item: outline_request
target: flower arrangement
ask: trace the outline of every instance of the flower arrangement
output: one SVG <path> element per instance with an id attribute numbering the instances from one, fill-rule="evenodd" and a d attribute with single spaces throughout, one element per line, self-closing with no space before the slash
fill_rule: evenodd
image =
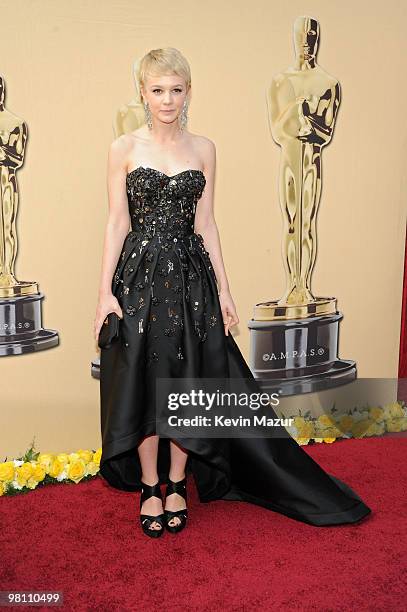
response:
<path id="1" fill-rule="evenodd" d="M 404 401 L 398 401 L 382 406 L 375 406 L 355 407 L 339 414 L 334 404 L 329 414 L 323 414 L 314 418 L 308 410 L 303 416 L 299 410 L 299 416 L 294 417 L 294 424 L 286 428 L 299 445 L 307 445 L 309 441 L 331 443 L 340 438 L 358 438 L 381 435 L 387 432 L 399 432 L 407 430 L 407 408 Z"/>
<path id="2" fill-rule="evenodd" d="M 34 442 L 23 456 L 13 460 L 7 460 L 0 464 L 0 496 L 24 493 L 38 487 L 59 482 L 72 483 L 77 483 L 84 480 L 89 480 L 98 474 L 102 449 L 100 448 L 94 451 L 81 449 L 70 454 L 64 453 L 55 454 L 34 452 Z"/>

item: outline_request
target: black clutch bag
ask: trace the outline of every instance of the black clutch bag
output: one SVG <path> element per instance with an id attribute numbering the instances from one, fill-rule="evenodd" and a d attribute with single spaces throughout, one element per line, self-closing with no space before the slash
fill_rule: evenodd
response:
<path id="1" fill-rule="evenodd" d="M 98 344 L 99 348 L 109 348 L 114 341 L 119 338 L 119 329 L 120 317 L 114 312 L 110 312 L 107 316 L 100 330 L 98 340 Z"/>

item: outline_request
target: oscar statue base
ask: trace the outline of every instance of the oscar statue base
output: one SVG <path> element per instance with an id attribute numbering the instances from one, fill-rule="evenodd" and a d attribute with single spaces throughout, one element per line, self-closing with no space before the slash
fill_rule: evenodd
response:
<path id="1" fill-rule="evenodd" d="M 34 281 L 17 281 L 14 276 L 8 275 L 0 275 L 0 299 L 5 298 L 12 298 L 25 295 L 35 295 L 39 293 L 38 284 Z M 10 279 L 16 280 L 14 281 L 16 282 L 8 284 Z"/>
<path id="2" fill-rule="evenodd" d="M 281 300 L 274 300 L 256 304 L 254 310 L 254 320 L 259 321 L 273 321 L 278 320 L 283 321 L 297 319 L 308 319 L 312 317 L 324 316 L 336 313 L 336 297 L 313 297 L 312 302 L 302 305 L 285 303 Z"/>
<path id="3" fill-rule="evenodd" d="M 59 344 L 59 336 L 56 330 L 42 328 L 41 305 L 41 301 L 45 295 L 41 293 L 30 295 L 24 295 L 19 297 L 0 299 L 0 356 L 19 355 L 34 352 L 51 348 Z"/>
<path id="4" fill-rule="evenodd" d="M 330 388 L 348 383 L 356 379 L 356 365 L 354 361 L 338 358 L 338 332 L 339 322 L 344 316 L 339 312 L 329 315 L 282 321 L 259 321 L 251 319 L 248 324 L 251 334 L 250 359 L 250 367 L 255 378 L 265 392 L 273 390 L 283 396 L 308 393 Z"/>

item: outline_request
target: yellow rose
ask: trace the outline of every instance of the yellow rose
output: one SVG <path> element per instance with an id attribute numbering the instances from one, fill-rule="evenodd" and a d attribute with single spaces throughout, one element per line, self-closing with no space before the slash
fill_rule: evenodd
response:
<path id="1" fill-rule="evenodd" d="M 46 471 L 43 465 L 38 465 L 38 464 L 33 467 L 33 471 L 32 478 L 37 482 L 38 482 L 42 481 L 45 477 Z"/>
<path id="2" fill-rule="evenodd" d="M 29 462 L 24 462 L 22 465 L 17 468 L 17 472 L 21 475 L 21 477 L 26 479 L 26 480 L 32 476 L 33 472 L 33 465 Z"/>
<path id="3" fill-rule="evenodd" d="M 340 418 L 339 423 L 339 428 L 343 431 L 345 432 L 350 431 L 353 425 L 353 418 L 349 415 L 345 415 Z"/>
<path id="4" fill-rule="evenodd" d="M 4 495 L 6 491 L 6 487 L 4 483 L 0 481 L 0 496 L 3 496 Z"/>
<path id="5" fill-rule="evenodd" d="M 398 432 L 402 431 L 401 426 L 401 421 L 402 419 L 395 418 L 393 419 L 388 419 L 386 422 L 387 431 L 390 432 Z"/>
<path id="6" fill-rule="evenodd" d="M 40 453 L 40 454 L 37 459 L 37 463 L 43 465 L 47 471 L 54 458 L 54 455 L 50 453 Z"/>
<path id="7" fill-rule="evenodd" d="M 390 410 L 388 405 L 384 405 L 383 407 L 384 419 L 392 418 L 391 417 Z"/>
<path id="8" fill-rule="evenodd" d="M 48 470 L 49 475 L 54 478 L 57 478 L 64 470 L 64 464 L 62 464 L 59 460 L 55 458 L 52 462 Z"/>
<path id="9" fill-rule="evenodd" d="M 296 416 L 295 418 L 294 416 L 294 420 L 293 422 L 294 426 L 298 428 L 299 427 L 303 426 L 306 422 L 304 418 L 300 416 Z"/>
<path id="10" fill-rule="evenodd" d="M 86 465 L 83 459 L 79 459 L 74 461 L 69 464 L 68 471 L 68 478 L 77 483 L 84 477 L 86 469 Z"/>
<path id="11" fill-rule="evenodd" d="M 35 489 L 37 487 L 38 483 L 38 481 L 33 477 L 27 480 L 26 485 L 26 486 L 31 489 Z"/>
<path id="12" fill-rule="evenodd" d="M 400 427 L 401 427 L 400 431 L 403 431 L 407 429 L 407 417 L 404 417 L 400 419 Z"/>
<path id="13" fill-rule="evenodd" d="M 8 462 L 1 463 L 0 466 L 0 481 L 5 482 L 10 482 L 14 480 L 15 468 L 13 461 L 6 461 Z"/>
<path id="14" fill-rule="evenodd" d="M 319 425 L 327 427 L 330 427 L 333 423 L 332 419 L 328 416 L 329 415 L 324 414 L 318 417 L 317 421 Z"/>
<path id="15" fill-rule="evenodd" d="M 337 439 L 335 438 L 327 437 L 329 438 L 324 438 L 324 442 L 327 443 L 332 443 Z"/>
<path id="16" fill-rule="evenodd" d="M 380 422 L 373 422 L 368 428 L 366 432 L 366 436 L 374 436 L 381 435 L 385 430 L 385 426 L 384 421 Z"/>
<path id="17" fill-rule="evenodd" d="M 102 448 L 101 447 L 97 449 L 93 455 L 93 461 L 98 465 L 100 465 L 100 461 L 102 452 Z"/>
<path id="18" fill-rule="evenodd" d="M 315 433 L 314 430 L 313 424 L 309 422 L 307 422 L 302 425 L 303 426 L 297 427 L 297 432 L 298 437 L 303 438 L 309 438 L 313 437 Z"/>
<path id="19" fill-rule="evenodd" d="M 93 476 L 96 475 L 99 470 L 99 465 L 96 463 L 92 461 L 90 461 L 87 465 L 87 473 Z"/>
<path id="20" fill-rule="evenodd" d="M 354 437 L 363 437 L 370 426 L 371 426 L 373 422 L 369 419 L 359 421 L 355 422 L 352 426 L 352 433 Z"/>
<path id="21" fill-rule="evenodd" d="M 56 457 L 59 462 L 64 465 L 66 465 L 68 462 L 69 464 L 69 455 L 66 453 L 59 453 Z"/>
<path id="22" fill-rule="evenodd" d="M 69 454 L 69 461 L 72 462 L 76 461 L 81 458 L 80 457 L 78 453 L 74 452 Z"/>
<path id="23" fill-rule="evenodd" d="M 309 443 L 310 439 L 308 438 L 304 438 L 298 437 L 300 438 L 295 438 L 296 442 L 300 445 L 307 445 Z"/>
<path id="24" fill-rule="evenodd" d="M 338 429 L 336 427 L 332 426 L 333 427 L 326 428 L 323 432 L 323 437 L 326 438 L 339 438 L 343 436 L 342 432 Z"/>
<path id="25" fill-rule="evenodd" d="M 93 455 L 92 451 L 80 449 L 80 450 L 76 451 L 80 458 L 81 458 L 87 463 L 91 461 L 93 456 Z"/>
<path id="26" fill-rule="evenodd" d="M 389 405 L 388 406 L 388 407 L 391 417 L 398 417 L 400 418 L 405 416 L 405 413 L 401 405 L 397 402 L 394 403 Z"/>
<path id="27" fill-rule="evenodd" d="M 16 468 L 16 479 L 19 485 L 24 486 L 26 486 L 28 480 L 32 477 L 33 471 L 33 467 L 30 462 L 25 462 L 20 466 Z"/>
<path id="28" fill-rule="evenodd" d="M 323 438 L 316 437 L 315 439 L 314 437 L 314 441 L 317 443 L 321 443 L 323 442 Z"/>
<path id="29" fill-rule="evenodd" d="M 383 420 L 384 418 L 384 412 L 382 408 L 378 407 L 373 407 L 369 409 L 369 415 L 374 421 L 379 422 Z"/>

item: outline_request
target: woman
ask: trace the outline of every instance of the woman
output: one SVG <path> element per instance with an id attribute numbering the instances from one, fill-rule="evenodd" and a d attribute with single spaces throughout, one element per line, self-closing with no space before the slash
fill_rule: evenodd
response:
<path id="1" fill-rule="evenodd" d="M 201 501 L 220 499 L 248 501 L 314 525 L 338 524 L 358 521 L 371 511 L 347 485 L 325 472 L 287 435 L 278 439 L 165 438 L 156 434 L 155 383 L 158 378 L 214 377 L 248 379 L 247 389 L 256 388 L 254 378 L 229 330 L 239 322 L 223 263 L 219 235 L 213 213 L 215 146 L 209 138 L 191 133 L 185 127 L 191 91 L 191 77 L 188 63 L 177 49 L 168 48 L 150 51 L 140 62 L 139 79 L 148 124 L 112 142 L 108 162 L 109 217 L 105 237 L 100 290 L 94 329 L 96 339 L 109 313 L 116 313 L 120 319 L 118 339 L 101 349 L 100 373 L 102 447 L 100 473 L 113 487 L 128 491 L 142 490 L 140 501 L 140 518 L 143 532 L 152 537 L 159 537 L 165 529 L 176 534 L 185 527 L 187 516 L 186 478 L 187 466 L 191 468 Z M 167 488 L 164 508 L 159 484 L 166 480 Z"/>

